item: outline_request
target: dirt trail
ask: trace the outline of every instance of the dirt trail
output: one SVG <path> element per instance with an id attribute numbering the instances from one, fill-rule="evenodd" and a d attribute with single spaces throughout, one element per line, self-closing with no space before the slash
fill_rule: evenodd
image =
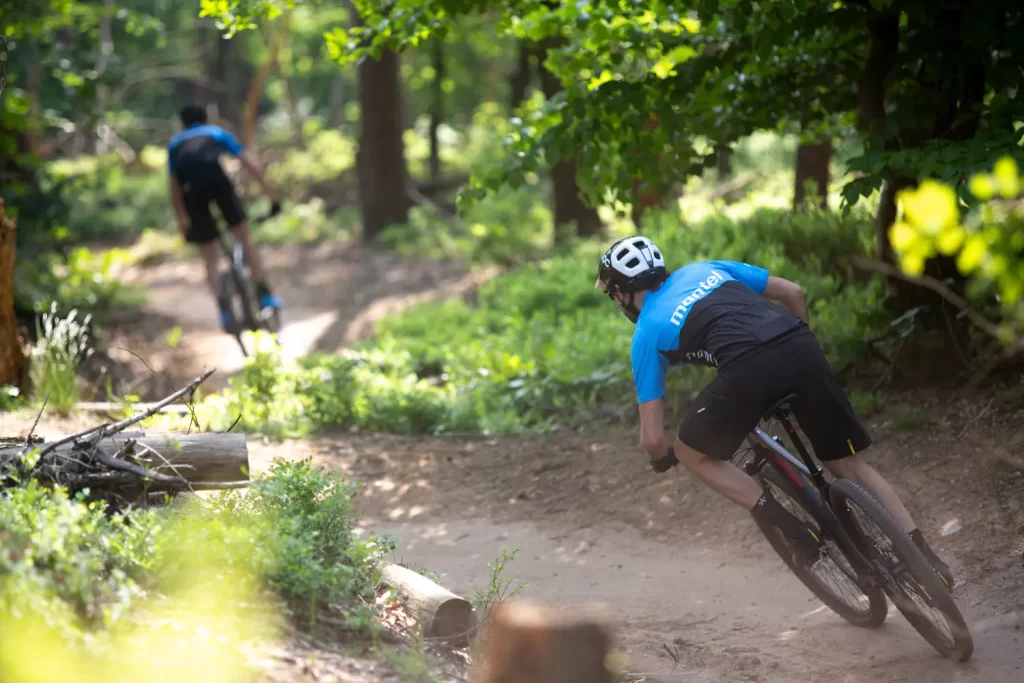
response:
<path id="1" fill-rule="evenodd" d="M 342 470 L 365 485 L 360 501 L 367 533 L 387 532 L 401 540 L 396 559 L 445 574 L 444 584 L 466 596 L 487 583 L 488 565 L 505 548 L 521 548 L 506 575 L 528 583 L 522 595 L 560 604 L 603 602 L 618 619 L 620 642 L 630 656 L 630 671 L 651 674 L 651 681 L 817 681 L 863 683 L 870 681 L 1009 682 L 1024 678 L 1021 632 L 1024 615 L 1019 529 L 1024 476 L 1006 471 L 996 478 L 980 456 L 965 449 L 937 458 L 918 435 L 886 434 L 887 449 L 879 448 L 873 459 L 893 480 L 937 548 L 958 573 L 957 598 L 976 638 L 976 653 L 967 665 L 954 665 L 939 658 L 894 608 L 879 631 L 856 629 L 822 606 L 785 568 L 743 513 L 717 498 L 682 473 L 658 477 L 646 470 L 629 434 L 616 432 L 486 440 L 402 438 L 388 435 L 337 435 L 299 444 L 252 446 L 255 466 L 264 467 L 273 456 L 302 457 Z M 963 529 L 945 538 L 937 530 L 955 517 Z"/>
<path id="2" fill-rule="evenodd" d="M 280 336 L 283 358 L 294 359 L 316 352 L 332 352 L 348 343 L 374 334 L 374 321 L 417 302 L 467 294 L 495 273 L 494 268 L 470 272 L 457 263 L 419 263 L 400 260 L 389 252 L 352 243 L 325 242 L 317 245 L 266 245 L 263 250 L 273 288 L 284 299 L 283 324 Z M 144 316 L 129 313 L 111 322 L 119 331 L 110 345 L 132 351 L 113 351 L 116 360 L 136 364 L 135 353 L 176 384 L 187 380 L 207 367 L 216 366 L 219 371 L 206 385 L 213 390 L 227 385 L 227 380 L 244 366 L 244 358 L 235 339 L 221 331 L 216 305 L 206 288 L 204 271 L 197 258 L 188 261 L 172 260 L 145 268 L 129 270 L 123 281 L 145 287 L 149 296 Z M 166 343 L 175 327 L 180 327 L 181 337 L 173 347 Z M 250 349 L 253 340 L 246 334 L 244 341 Z M 153 387 L 159 395 L 166 386 Z"/>
<path id="3" fill-rule="evenodd" d="M 250 444 L 254 469 L 266 468 L 273 457 L 312 458 L 365 484 L 360 499 L 366 533 L 389 532 L 401 540 L 399 559 L 444 573 L 447 586 L 466 595 L 486 582 L 487 566 L 505 547 L 521 548 L 508 573 L 529 583 L 523 595 L 562 604 L 603 601 L 619 619 L 619 636 L 631 659 L 629 669 L 659 681 L 769 681 L 998 683 L 1024 680 L 1021 626 L 1024 621 L 1024 475 L 991 454 L 1019 452 L 1024 435 L 1019 416 L 977 410 L 985 401 L 915 396 L 906 399 L 933 417 L 927 432 L 901 432 L 878 418 L 871 425 L 877 441 L 870 458 L 890 477 L 936 547 L 958 574 L 957 598 L 976 638 L 976 655 L 964 666 L 942 661 L 894 609 L 881 630 L 857 630 L 819 604 L 784 567 L 742 511 L 733 508 L 680 472 L 657 477 L 646 467 L 631 430 L 496 439 L 428 438 L 343 433 L 300 442 Z M 353 246 L 326 244 L 316 248 L 284 247 L 271 254 L 276 281 L 287 303 L 286 356 L 333 349 L 370 331 L 372 320 L 412 299 L 466 292 L 475 282 L 456 266 L 409 264 Z M 149 342 L 150 361 L 181 376 L 215 363 L 223 376 L 242 365 L 235 341 L 216 330 L 213 304 L 202 291 L 202 275 L 195 264 L 168 263 L 132 276 L 150 287 L 150 311 L 132 326 L 138 344 Z M 185 329 L 181 344 L 174 349 L 152 347 L 174 323 Z M 960 532 L 943 538 L 938 531 L 953 518 L 961 524 Z"/>

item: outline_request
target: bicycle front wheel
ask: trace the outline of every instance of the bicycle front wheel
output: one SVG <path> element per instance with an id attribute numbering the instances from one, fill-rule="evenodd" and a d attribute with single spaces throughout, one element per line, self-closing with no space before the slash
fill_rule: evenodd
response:
<path id="1" fill-rule="evenodd" d="M 909 536 L 881 505 L 860 485 L 848 479 L 839 479 L 830 488 L 830 502 L 837 516 L 873 567 L 885 591 L 912 626 L 943 656 L 962 663 L 971 657 L 974 647 L 972 637 L 961 613 L 933 567 Z"/>
<path id="2" fill-rule="evenodd" d="M 792 490 L 792 485 L 773 467 L 765 467 L 759 475 L 763 489 L 798 519 L 812 525 L 824 542 L 819 558 L 809 566 L 804 566 L 796 562 L 789 544 L 780 530 L 772 526 L 758 522 L 758 526 L 776 552 L 802 583 L 830 609 L 855 626 L 875 629 L 885 621 L 887 614 L 887 602 L 884 593 L 877 588 L 863 585 L 851 563 L 835 541 L 831 539 L 814 514 Z M 800 474 L 807 486 L 813 487 L 812 483 Z"/>

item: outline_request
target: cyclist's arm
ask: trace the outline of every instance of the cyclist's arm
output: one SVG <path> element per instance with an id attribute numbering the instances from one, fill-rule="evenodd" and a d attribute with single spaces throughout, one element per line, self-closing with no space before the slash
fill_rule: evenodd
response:
<path id="1" fill-rule="evenodd" d="M 188 216 L 184 202 L 182 189 L 176 175 L 169 175 L 170 192 L 171 198 L 178 224 L 181 229 L 188 225 Z"/>
<path id="2" fill-rule="evenodd" d="M 641 423 L 641 444 L 654 459 L 664 457 L 666 449 L 663 419 L 663 407 L 665 392 L 665 377 L 668 367 L 668 361 L 658 350 L 655 336 L 648 331 L 638 329 L 634 335 L 631 352 L 632 360 L 632 367 Z"/>
<path id="3" fill-rule="evenodd" d="M 666 454 L 667 446 L 664 433 L 663 406 L 664 400 L 660 398 L 639 404 L 639 412 L 641 424 L 641 443 L 652 459 L 662 458 Z"/>
<path id="4" fill-rule="evenodd" d="M 802 289 L 798 284 L 780 277 L 769 276 L 763 295 L 767 298 L 780 302 L 785 308 L 805 322 L 808 323 L 808 312 Z"/>
<path id="5" fill-rule="evenodd" d="M 274 203 L 278 203 L 278 196 L 276 191 L 267 179 L 263 170 L 257 159 L 247 150 L 243 150 L 238 156 L 242 164 L 250 175 L 256 179 L 265 195 Z"/>
<path id="6" fill-rule="evenodd" d="M 259 184 L 264 194 L 274 203 L 278 202 L 277 192 L 269 183 L 258 160 L 249 151 L 245 149 L 235 136 L 222 128 L 216 127 L 214 131 L 214 136 L 226 152 L 238 158 L 248 174 L 252 176 Z"/>

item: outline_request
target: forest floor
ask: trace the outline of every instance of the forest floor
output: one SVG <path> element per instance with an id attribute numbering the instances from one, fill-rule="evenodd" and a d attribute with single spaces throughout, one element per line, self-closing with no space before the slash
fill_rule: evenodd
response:
<path id="1" fill-rule="evenodd" d="M 253 469 L 266 469 L 274 457 L 312 459 L 361 482 L 362 527 L 368 533 L 388 532 L 400 540 L 396 559 L 440 572 L 447 588 L 466 596 L 487 583 L 488 564 L 506 548 L 520 548 L 506 573 L 527 583 L 521 596 L 557 604 L 604 603 L 617 618 L 617 644 L 627 652 L 634 681 L 766 681 L 999 683 L 1024 680 L 1024 469 L 1020 466 L 1024 421 L 980 393 L 920 391 L 888 396 L 886 408 L 868 420 L 876 444 L 866 456 L 892 481 L 932 543 L 957 574 L 956 598 L 974 635 L 977 651 L 967 664 L 943 661 L 894 608 L 880 630 L 857 629 L 821 605 L 784 566 L 744 512 L 712 494 L 684 472 L 653 475 L 632 431 L 621 428 L 501 438 L 431 437 L 339 432 L 300 441 L 250 440 Z M 275 282 L 286 303 L 283 344 L 286 357 L 331 350 L 372 333 L 374 319 L 417 300 L 470 294 L 489 272 L 468 273 L 456 264 L 416 264 L 351 245 L 326 243 L 317 247 L 281 247 L 269 254 Z M 115 345 L 131 349 L 174 383 L 216 364 L 221 382 L 243 364 L 236 342 L 217 329 L 214 304 L 205 293 L 199 261 L 171 261 L 131 273 L 127 279 L 146 285 L 150 295 L 146 310 L 115 326 Z M 340 655 L 311 658 L 298 645 L 271 659 L 268 681 L 395 681 L 390 666 Z M 184 330 L 180 342 L 171 349 L 162 341 L 175 325 Z M 66 433 L 69 424 L 43 424 L 42 433 Z M 909 410 L 928 419 L 899 419 Z M 7 424 L 4 433 L 20 433 L 18 426 Z"/>

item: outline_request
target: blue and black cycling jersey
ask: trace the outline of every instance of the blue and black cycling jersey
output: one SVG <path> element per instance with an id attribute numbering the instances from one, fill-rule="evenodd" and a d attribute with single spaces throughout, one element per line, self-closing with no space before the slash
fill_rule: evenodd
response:
<path id="1" fill-rule="evenodd" d="M 666 372 L 670 365 L 692 364 L 719 367 L 804 324 L 799 318 L 762 296 L 768 281 L 768 271 L 757 266 L 731 261 L 703 261 L 689 264 L 673 272 L 658 289 L 646 293 L 633 337 L 631 354 L 638 404 L 664 397 Z"/>
<path id="2" fill-rule="evenodd" d="M 168 145 L 168 162 L 170 174 L 175 175 L 184 186 L 191 181 L 199 181 L 224 175 L 219 163 L 220 154 L 225 153 L 237 156 L 243 151 L 243 146 L 232 134 L 218 126 L 210 124 L 190 126 L 173 136 Z"/>

